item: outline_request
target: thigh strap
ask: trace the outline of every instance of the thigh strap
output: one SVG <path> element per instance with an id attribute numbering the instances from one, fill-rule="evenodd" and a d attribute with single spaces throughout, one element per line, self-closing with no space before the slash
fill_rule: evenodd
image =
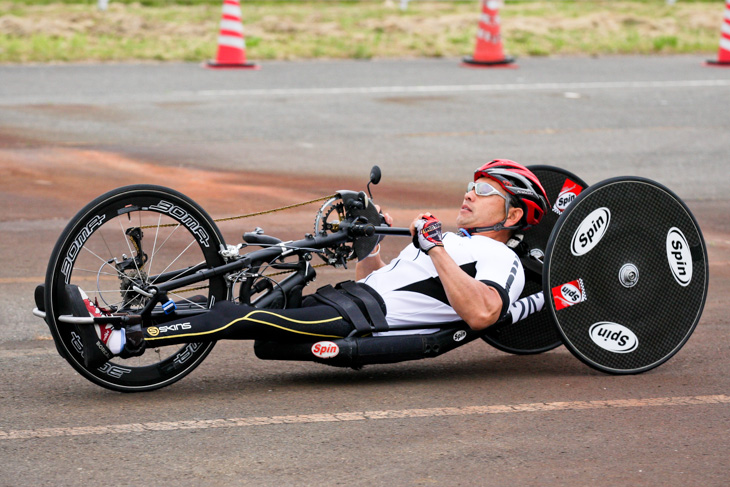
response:
<path id="1" fill-rule="evenodd" d="M 330 285 L 319 288 L 311 297 L 319 302 L 333 307 L 356 328 L 357 332 L 361 335 L 379 331 L 387 331 L 388 327 L 385 317 L 385 304 L 373 289 L 362 284 L 351 281 L 347 281 L 339 284 L 334 288 Z"/>
<path id="2" fill-rule="evenodd" d="M 360 302 L 365 309 L 368 318 L 373 330 L 377 332 L 385 331 L 389 330 L 385 316 L 386 312 L 385 305 L 382 299 L 375 290 L 365 284 L 359 283 L 352 281 L 346 281 L 338 284 L 337 288 L 344 290 L 348 294 Z"/>
<path id="3" fill-rule="evenodd" d="M 370 325 L 362 312 L 354 302 L 350 298 L 334 289 L 330 284 L 319 288 L 312 296 L 318 301 L 334 308 L 346 319 L 353 325 L 360 334 L 371 332 Z"/>

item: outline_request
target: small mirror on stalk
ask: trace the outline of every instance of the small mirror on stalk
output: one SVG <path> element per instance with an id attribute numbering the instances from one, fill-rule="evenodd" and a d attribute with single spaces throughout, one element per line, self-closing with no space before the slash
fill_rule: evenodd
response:
<path id="1" fill-rule="evenodd" d="M 376 185 L 380 182 L 381 176 L 381 172 L 380 167 L 376 165 L 372 167 L 370 175 L 370 180 L 367 186 L 367 189 L 370 197 L 372 200 L 372 194 L 370 188 L 370 184 L 372 184 Z"/>

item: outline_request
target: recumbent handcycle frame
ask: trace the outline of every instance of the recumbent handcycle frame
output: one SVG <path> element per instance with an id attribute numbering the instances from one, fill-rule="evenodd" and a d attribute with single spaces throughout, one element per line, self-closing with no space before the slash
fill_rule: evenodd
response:
<path id="1" fill-rule="evenodd" d="M 264 335 L 253 342 L 256 355 L 262 359 L 312 361 L 335 366 L 357 368 L 369 365 L 436 357 L 479 338 L 504 351 L 517 354 L 541 353 L 563 344 L 586 365 L 611 374 L 643 373 L 665 362 L 685 344 L 700 319 L 707 293 L 708 267 L 705 244 L 699 226 L 686 205 L 671 190 L 649 179 L 630 177 L 613 178 L 590 186 L 569 171 L 550 166 L 532 166 L 554 206 L 539 225 L 526 231 L 515 249 L 526 268 L 526 286 L 520 299 L 499 322 L 482 331 L 471 330 L 466 323 L 427 323 L 390 329 L 438 328 L 434 334 L 372 336 L 377 324 L 371 330 L 355 329 L 349 337 L 325 339 L 310 337 L 271 341 Z M 366 192 L 338 191 L 316 212 L 314 232 L 297 241 L 283 242 L 260 231 L 243 234 L 244 244 L 227 246 L 217 225 L 201 207 L 181 193 L 160 186 L 136 185 L 113 190 L 92 201 L 71 220 L 53 249 L 44 285 L 37 288 L 35 314 L 46 320 L 60 355 L 87 379 L 103 387 L 124 392 L 146 391 L 169 385 L 191 372 L 210 352 L 215 342 L 193 341 L 176 346 L 147 350 L 142 357 L 111 360 L 99 368 L 85 368 L 79 328 L 107 322 L 119 328 L 135 321 L 149 330 L 181 323 L 187 317 L 204 313 L 217 301 L 229 300 L 267 310 L 301 305 L 303 288 L 316 278 L 311 257 L 318 254 L 328 265 L 345 266 L 348 260 L 365 257 L 384 235 L 410 236 L 408 229 L 387 227 Z M 64 300 L 69 284 L 90 289 L 96 302 L 112 315 L 104 317 L 73 316 Z M 662 212 L 640 220 L 636 216 L 636 206 L 662 208 Z M 272 269 L 291 273 L 279 281 L 264 273 Z M 150 272 L 168 252 L 170 261 L 161 272 Z M 377 184 L 381 176 L 376 166 L 369 182 Z M 149 239 L 154 239 L 152 253 L 148 256 Z M 263 247 L 241 254 L 241 248 Z M 670 305 L 675 299 L 684 306 Z M 196 255 L 186 264 L 189 253 Z"/>

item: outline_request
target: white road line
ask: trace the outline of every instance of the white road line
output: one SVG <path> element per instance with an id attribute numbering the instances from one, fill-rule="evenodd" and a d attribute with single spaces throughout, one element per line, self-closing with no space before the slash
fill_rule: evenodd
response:
<path id="1" fill-rule="evenodd" d="M 10 284 L 29 283 L 40 284 L 44 282 L 46 278 L 38 276 L 39 277 L 12 277 L 6 278 L 0 277 L 0 284 Z"/>
<path id="2" fill-rule="evenodd" d="M 146 432 L 187 430 L 194 429 L 229 428 L 291 424 L 333 423 L 353 421 L 372 421 L 394 419 L 497 414 L 608 409 L 615 408 L 631 408 L 730 404 L 730 395 L 710 395 L 708 396 L 694 396 L 615 400 L 538 403 L 507 405 L 457 407 L 330 413 L 284 416 L 257 417 L 140 423 L 99 426 L 0 431 L 0 440 L 15 440 L 93 435 L 124 434 Z"/>
<path id="3" fill-rule="evenodd" d="M 54 347 L 53 349 L 38 349 L 16 350 L 0 350 L 0 360 L 20 358 L 31 357 L 36 356 L 57 355 L 58 353 Z"/>
<path id="4" fill-rule="evenodd" d="M 405 86 L 348 87 L 314 88 L 245 89 L 233 90 L 213 90 L 175 91 L 170 94 L 174 96 L 222 97 L 239 96 L 299 96 L 332 95 L 406 94 L 437 93 L 454 93 L 516 91 L 561 91 L 621 89 L 690 88 L 730 87 L 730 79 L 717 79 L 715 80 L 679 80 L 657 81 L 625 81 L 603 82 L 547 83 L 522 84 L 518 83 L 501 84 L 461 85 Z"/>

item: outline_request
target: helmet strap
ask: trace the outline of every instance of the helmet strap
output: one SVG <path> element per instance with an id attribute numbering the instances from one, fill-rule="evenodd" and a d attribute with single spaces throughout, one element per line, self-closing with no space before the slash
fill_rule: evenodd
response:
<path id="1" fill-rule="evenodd" d="M 523 228 L 519 225 L 513 226 L 504 226 L 505 220 L 492 226 L 484 227 L 465 228 L 461 229 L 468 233 L 470 236 L 474 234 L 485 232 L 492 231 L 498 232 L 504 230 L 517 230 Z"/>
<path id="2" fill-rule="evenodd" d="M 470 236 L 478 233 L 492 231 L 498 232 L 504 230 L 517 230 L 523 227 L 519 225 L 509 226 L 504 226 L 509 216 L 510 203 L 509 198 L 505 198 L 505 218 L 500 222 L 494 225 L 485 227 L 481 227 L 467 228 L 459 229 L 466 232 Z"/>

